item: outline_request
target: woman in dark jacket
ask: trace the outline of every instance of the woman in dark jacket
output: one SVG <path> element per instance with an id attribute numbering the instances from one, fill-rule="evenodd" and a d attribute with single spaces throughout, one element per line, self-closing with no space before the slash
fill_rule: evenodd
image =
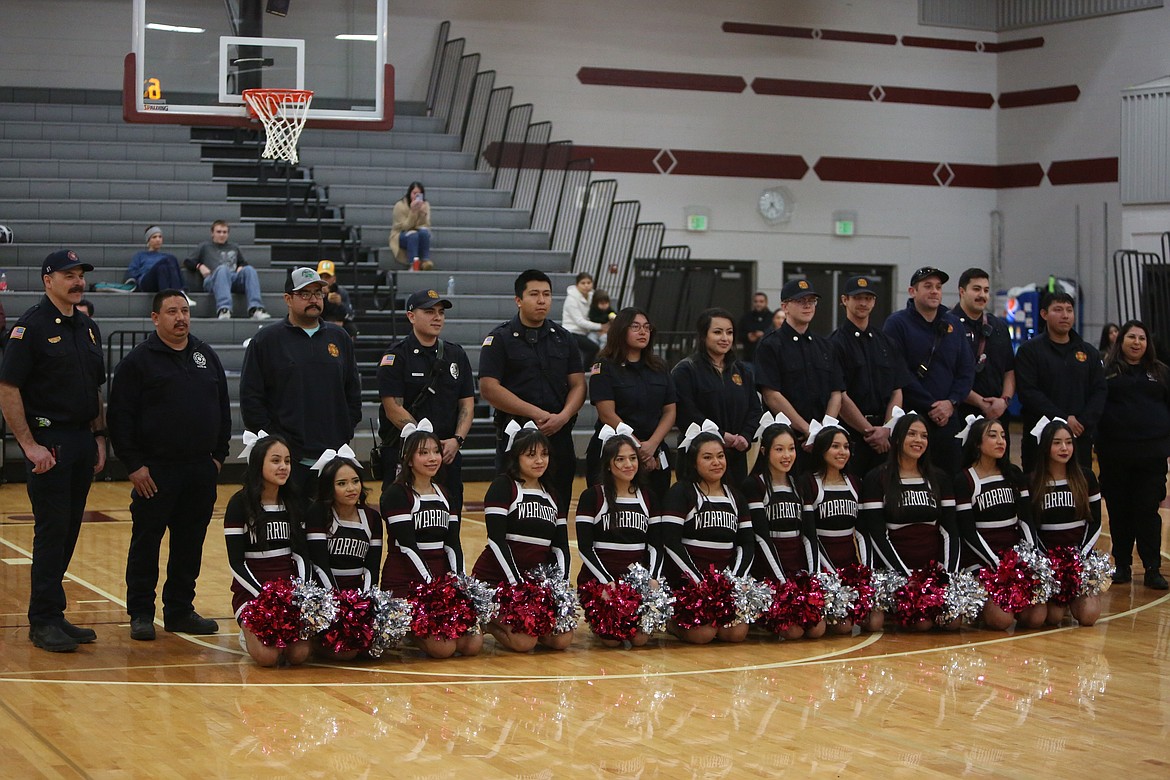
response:
<path id="1" fill-rule="evenodd" d="M 1130 582 L 1133 548 L 1135 543 L 1145 571 L 1143 584 L 1153 589 L 1166 590 L 1170 587 L 1160 571 L 1161 520 L 1158 509 L 1166 494 L 1167 458 L 1170 454 L 1170 368 L 1158 360 L 1146 326 L 1141 321 L 1131 320 L 1123 325 L 1105 360 L 1107 398 L 1096 441 L 1101 491 L 1108 510 L 1113 553 L 1117 567 L 1113 582 L 1119 584 Z"/>

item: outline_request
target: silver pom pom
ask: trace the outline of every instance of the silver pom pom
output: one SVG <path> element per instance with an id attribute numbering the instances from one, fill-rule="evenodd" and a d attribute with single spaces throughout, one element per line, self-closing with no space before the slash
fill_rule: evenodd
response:
<path id="1" fill-rule="evenodd" d="M 895 592 L 907 582 L 907 578 L 903 575 L 890 570 L 884 570 L 874 569 L 872 575 L 872 579 L 874 590 L 874 608 L 883 612 L 890 613 L 894 612 L 896 605 Z"/>
<path id="2" fill-rule="evenodd" d="M 554 625 L 551 633 L 560 634 L 574 630 L 579 622 L 577 597 L 575 590 L 569 583 L 559 565 L 555 564 L 542 564 L 529 572 L 528 579 L 549 589 L 554 603 Z"/>
<path id="3" fill-rule="evenodd" d="M 766 581 L 756 579 L 749 574 L 738 578 L 729 567 L 722 573 L 734 584 L 734 598 L 736 614 L 736 621 L 731 625 L 737 625 L 741 623 L 754 623 L 763 613 L 769 609 L 775 597 L 774 587 Z"/>
<path id="4" fill-rule="evenodd" d="M 1048 602 L 1058 589 L 1058 584 L 1048 555 L 1027 542 L 1020 542 L 1013 549 L 1019 557 L 1030 569 L 1033 575 L 1034 587 L 1033 605 Z"/>
<path id="5" fill-rule="evenodd" d="M 1082 558 L 1083 570 L 1080 595 L 1093 596 L 1099 595 L 1110 587 L 1115 570 L 1115 566 L 1110 562 L 1108 554 L 1100 550 L 1093 549 Z"/>
<path id="6" fill-rule="evenodd" d="M 642 601 L 639 611 L 639 630 L 647 635 L 665 630 L 667 622 L 673 617 L 673 605 L 675 598 L 665 584 L 654 585 L 649 571 L 639 563 L 633 563 L 622 577 L 623 581 L 635 589 L 641 597 Z"/>
<path id="7" fill-rule="evenodd" d="M 496 588 L 473 577 L 463 574 L 456 574 L 457 589 L 470 601 L 478 622 L 477 628 L 471 633 L 477 633 L 482 631 L 482 627 L 496 617 L 499 607 L 495 600 Z"/>
<path id="8" fill-rule="evenodd" d="M 389 649 L 398 645 L 410 632 L 413 615 L 413 606 L 406 599 L 392 597 L 389 592 L 373 589 L 364 594 L 374 605 L 373 637 L 368 652 L 371 657 L 380 657 Z"/>
<path id="9" fill-rule="evenodd" d="M 313 581 L 293 577 L 294 591 L 292 601 L 300 610 L 301 620 L 301 639 L 308 639 L 326 629 L 333 623 L 338 611 L 338 602 L 331 589 L 324 587 Z"/>
<path id="10" fill-rule="evenodd" d="M 973 622 L 979 617 L 987 600 L 988 595 L 984 587 L 973 574 L 965 572 L 950 575 L 950 582 L 945 590 L 943 607 L 937 621 L 942 626 L 960 618 Z"/>
<path id="11" fill-rule="evenodd" d="M 843 583 L 838 573 L 834 571 L 821 571 L 816 574 L 825 598 L 824 617 L 827 624 L 835 625 L 847 620 L 859 597 L 858 589 Z"/>

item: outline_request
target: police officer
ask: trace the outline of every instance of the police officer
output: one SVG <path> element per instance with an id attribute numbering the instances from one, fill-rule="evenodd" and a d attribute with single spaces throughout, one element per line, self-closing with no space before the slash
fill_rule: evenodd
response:
<path id="1" fill-rule="evenodd" d="M 1002 418 L 1015 392 L 1014 353 L 1008 328 L 1005 322 L 987 311 L 991 291 L 988 272 L 979 268 L 968 268 L 959 276 L 959 302 L 951 311 L 965 327 L 965 334 L 973 353 L 975 364 L 974 385 L 964 403 L 960 405 L 958 415 L 964 419 L 969 414 L 981 415 L 990 419 Z"/>
<path id="2" fill-rule="evenodd" d="M 847 469 L 859 478 L 885 460 L 889 447 L 890 430 L 883 425 L 891 417 L 893 406 L 901 406 L 903 398 L 902 387 L 910 381 L 910 375 L 901 354 L 885 333 L 870 325 L 870 318 L 877 299 L 876 286 L 865 276 L 852 276 L 845 280 L 840 300 L 847 318 L 829 337 L 845 379 L 846 391 L 842 398 L 841 418 L 850 434 L 851 456 Z"/>
<path id="3" fill-rule="evenodd" d="M 11 332 L 0 370 L 0 408 L 26 459 L 27 489 L 35 518 L 29 607 L 30 639 L 35 646 L 53 652 L 69 652 L 97 638 L 93 630 L 72 625 L 64 616 L 66 597 L 62 582 L 73 553 L 94 474 L 104 469 L 106 445 L 101 387 L 105 379 L 99 328 L 90 317 L 74 309 L 85 290 L 84 273 L 94 269 L 69 249 L 49 253 L 41 269 L 45 296 L 21 316 Z"/>
<path id="4" fill-rule="evenodd" d="M 155 594 L 159 573 L 159 552 L 164 532 L 170 532 L 167 577 L 162 593 L 164 625 L 167 631 L 209 635 L 219 630 L 216 621 L 200 616 L 194 609 L 195 584 L 200 571 L 203 544 L 217 496 L 216 479 L 228 452 L 231 432 L 231 412 L 226 376 L 219 358 L 211 346 L 190 334 L 190 306 L 182 291 L 170 288 L 154 294 L 151 317 L 156 330 L 119 362 L 111 385 L 107 417 L 114 451 L 126 467 L 133 487 L 131 498 L 132 529 L 126 569 L 127 609 L 131 619 L 130 637 L 144 642 L 155 639 Z"/>
<path id="5" fill-rule="evenodd" d="M 381 403 L 380 412 L 381 461 L 385 473 L 383 485 L 392 483 L 401 452 L 400 428 L 425 418 L 431 422 L 441 442 L 445 469 L 440 483 L 445 490 L 453 513 L 461 516 L 463 493 L 460 451 L 472 426 L 474 406 L 474 385 L 469 359 L 460 345 L 439 338 L 452 302 L 432 290 L 422 290 L 409 296 L 406 307 L 412 333 L 391 346 L 380 362 L 377 375 Z"/>
<path id="6" fill-rule="evenodd" d="M 958 405 L 968 397 L 974 380 L 974 360 L 966 342 L 965 331 L 956 317 L 941 307 L 943 288 L 950 276 L 936 267 L 926 266 L 916 270 L 911 278 L 907 306 L 886 319 L 882 329 L 898 347 L 911 375 L 910 382 L 902 389 L 907 411 L 915 411 L 929 420 L 930 452 L 932 463 L 949 476 L 958 473 L 961 466 L 961 444 L 955 436 L 965 425 L 964 417 L 958 415 Z"/>
<path id="7" fill-rule="evenodd" d="M 240 404 L 246 430 L 280 435 L 289 442 L 293 460 L 292 478 L 303 500 L 313 495 L 311 467 L 325 449 L 336 449 L 351 440 L 362 417 L 360 383 L 352 340 L 342 327 L 320 320 L 327 286 L 313 267 L 294 268 L 286 282 L 284 298 L 288 316 L 254 335 L 246 351 L 241 371 Z"/>
<path id="8" fill-rule="evenodd" d="M 755 356 L 756 380 L 764 404 L 773 414 L 782 413 L 790 419 L 794 430 L 807 435 L 810 423 L 827 415 L 838 417 L 845 384 L 831 344 L 825 337 L 809 332 L 820 297 L 806 278 L 789 280 L 781 290 L 781 307 L 786 316 L 784 325 L 761 338 Z"/>
<path id="9" fill-rule="evenodd" d="M 551 478 L 559 508 L 566 512 L 570 502 L 577 461 L 572 436 L 572 429 L 585 397 L 585 384 L 580 352 L 571 335 L 548 317 L 552 301 L 551 280 L 542 270 L 530 269 L 519 274 L 514 285 L 517 315 L 485 336 L 480 354 L 479 373 L 481 396 L 494 408 L 497 431 L 496 467 L 502 473 L 507 438 L 504 429 L 510 418 L 522 423 L 531 419 L 550 440 Z"/>

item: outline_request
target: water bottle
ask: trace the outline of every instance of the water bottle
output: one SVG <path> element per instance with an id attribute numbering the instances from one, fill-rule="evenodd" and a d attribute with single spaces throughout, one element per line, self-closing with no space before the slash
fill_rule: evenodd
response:
<path id="1" fill-rule="evenodd" d="M 6 274 L 4 271 L 0 271 L 0 293 L 8 292 L 9 289 Z"/>
<path id="2" fill-rule="evenodd" d="M 453 296 L 455 293 L 455 289 L 456 283 L 454 275 L 448 277 L 447 284 L 446 294 L 449 296 Z M 0 285 L 4 282 L 0 281 Z M 1 275 L 0 279 L 2 279 Z"/>

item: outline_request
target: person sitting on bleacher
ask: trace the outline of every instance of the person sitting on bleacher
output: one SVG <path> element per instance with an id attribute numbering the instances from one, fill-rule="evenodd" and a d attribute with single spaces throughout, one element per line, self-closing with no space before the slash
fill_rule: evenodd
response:
<path id="1" fill-rule="evenodd" d="M 254 320 L 268 320 L 270 316 L 263 307 L 259 280 L 256 270 L 246 262 L 239 247 L 228 241 L 230 229 L 226 221 L 216 220 L 211 227 L 211 240 L 203 242 L 188 259 L 184 260 L 184 266 L 201 274 L 203 278 L 203 288 L 214 295 L 218 319 L 231 319 L 231 292 L 241 292 L 245 294 L 248 304 L 248 316 Z"/>
<path id="2" fill-rule="evenodd" d="M 152 226 L 146 229 L 145 233 L 147 249 L 137 252 L 131 260 L 126 276 L 126 283 L 134 285 L 132 289 L 145 292 L 157 292 L 163 289 L 178 289 L 186 292 L 187 286 L 178 259 L 172 254 L 162 251 L 163 237 L 162 227 Z M 190 302 L 190 308 L 194 307 L 194 302 Z"/>

